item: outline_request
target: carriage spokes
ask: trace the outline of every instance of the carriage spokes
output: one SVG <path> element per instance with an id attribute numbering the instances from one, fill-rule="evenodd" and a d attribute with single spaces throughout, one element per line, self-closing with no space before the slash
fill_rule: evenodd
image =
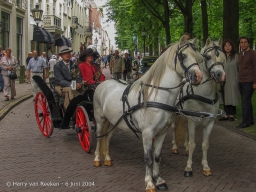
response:
<path id="1" fill-rule="evenodd" d="M 44 94 L 42 92 L 38 92 L 35 97 L 34 107 L 35 111 L 35 115 L 38 126 L 41 132 L 44 136 L 49 137 L 52 135 L 53 131 L 53 123 L 52 121 L 50 109 L 46 98 Z"/>

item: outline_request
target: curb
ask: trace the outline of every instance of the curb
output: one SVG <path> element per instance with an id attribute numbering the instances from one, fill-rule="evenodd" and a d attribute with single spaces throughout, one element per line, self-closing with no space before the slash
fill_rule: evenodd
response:
<path id="1" fill-rule="evenodd" d="M 213 124 L 215 124 L 222 127 L 227 129 L 231 131 L 246 137 L 251 139 L 256 140 L 256 136 L 246 132 L 240 129 L 236 128 L 234 127 L 236 126 L 231 126 L 227 123 L 224 123 L 216 122 Z"/>
<path id="2" fill-rule="evenodd" d="M 0 120 L 1 120 L 7 115 L 9 111 L 13 109 L 14 107 L 26 100 L 32 97 L 34 95 L 30 94 L 26 94 L 28 95 L 24 95 L 15 100 L 2 108 L 0 111 Z"/>

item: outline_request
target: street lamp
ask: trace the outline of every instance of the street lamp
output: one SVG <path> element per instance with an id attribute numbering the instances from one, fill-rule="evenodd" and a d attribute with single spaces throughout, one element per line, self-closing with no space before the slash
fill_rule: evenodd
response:
<path id="1" fill-rule="evenodd" d="M 43 10 L 39 9 L 39 4 L 36 4 L 34 9 L 31 10 L 34 20 L 37 25 L 36 27 L 35 25 L 35 30 L 37 34 L 37 50 L 39 54 L 39 38 L 38 40 L 39 36 L 39 26 L 38 26 L 41 20 L 43 12 Z"/>
<path id="2" fill-rule="evenodd" d="M 142 35 L 144 42 L 144 57 L 145 55 L 145 41 L 147 34 L 147 30 L 146 32 L 145 27 L 143 31 L 142 30 Z"/>
<path id="3" fill-rule="evenodd" d="M 94 41 L 94 43 L 96 48 L 97 50 L 97 47 L 98 41 L 97 36 Z"/>

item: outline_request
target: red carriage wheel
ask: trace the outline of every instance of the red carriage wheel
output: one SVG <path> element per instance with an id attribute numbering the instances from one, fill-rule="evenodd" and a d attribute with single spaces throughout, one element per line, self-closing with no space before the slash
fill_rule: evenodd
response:
<path id="1" fill-rule="evenodd" d="M 82 147 L 85 151 L 89 153 L 91 149 L 91 131 L 90 120 L 86 111 L 84 107 L 82 106 L 78 106 L 76 110 L 76 128 L 78 135 L 79 140 Z"/>
<path id="2" fill-rule="evenodd" d="M 53 131 L 53 123 L 52 121 L 50 109 L 46 98 L 44 94 L 42 92 L 38 92 L 35 97 L 34 105 L 35 111 L 35 115 L 38 126 L 40 130 L 44 136 L 49 137 L 52 135 Z"/>

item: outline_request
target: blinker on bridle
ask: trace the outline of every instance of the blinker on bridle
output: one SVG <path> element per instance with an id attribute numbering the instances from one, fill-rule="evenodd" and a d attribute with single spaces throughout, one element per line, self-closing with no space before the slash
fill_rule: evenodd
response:
<path id="1" fill-rule="evenodd" d="M 182 49 L 183 50 L 189 47 L 190 46 L 195 52 L 197 51 L 195 47 L 192 43 L 186 43 L 184 44 L 179 47 L 178 48 L 176 52 L 175 59 L 174 58 L 175 64 L 175 71 L 176 69 L 177 61 L 177 57 L 178 59 L 183 70 L 184 70 L 185 76 L 187 78 L 191 77 L 191 75 L 189 71 L 190 68 L 194 66 L 198 66 L 199 67 L 198 63 L 193 63 L 187 67 L 185 66 L 183 62 L 184 58 L 182 53 Z"/>
<path id="2" fill-rule="evenodd" d="M 213 46 L 208 48 L 204 50 L 203 54 L 202 54 L 205 59 L 208 60 L 211 58 L 205 54 L 209 52 L 213 50 L 214 50 L 214 52 L 217 58 L 218 56 L 219 58 L 219 51 L 223 52 L 224 54 L 225 56 L 225 54 L 221 49 L 218 45 L 217 47 L 213 42 Z M 217 65 L 221 65 L 223 68 L 224 70 L 224 66 L 223 63 L 219 62 L 213 63 L 208 69 L 207 63 L 207 61 L 205 64 L 206 68 L 208 71 L 211 77 L 212 74 L 211 71 L 213 67 Z"/>

